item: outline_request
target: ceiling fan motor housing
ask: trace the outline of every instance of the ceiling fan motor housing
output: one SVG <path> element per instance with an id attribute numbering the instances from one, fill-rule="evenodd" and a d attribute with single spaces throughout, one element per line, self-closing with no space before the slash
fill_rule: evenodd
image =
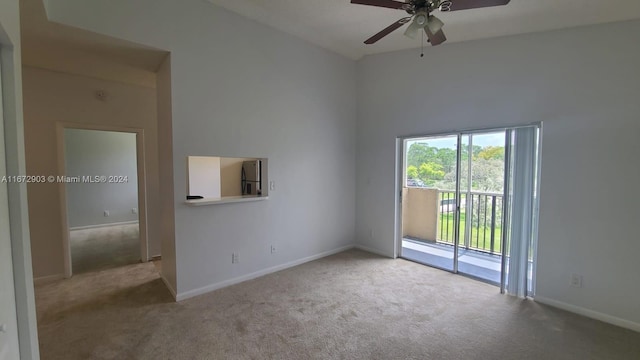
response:
<path id="1" fill-rule="evenodd" d="M 452 2 L 448 0 L 407 0 L 403 7 L 404 10 L 408 13 L 412 15 L 418 14 L 420 12 L 425 12 L 428 14 L 438 9 L 445 11 L 449 11 Z"/>

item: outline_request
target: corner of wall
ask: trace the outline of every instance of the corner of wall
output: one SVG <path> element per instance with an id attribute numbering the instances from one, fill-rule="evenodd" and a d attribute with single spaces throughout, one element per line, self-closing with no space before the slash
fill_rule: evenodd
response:
<path id="1" fill-rule="evenodd" d="M 172 114 L 171 60 L 170 53 L 158 69 L 157 76 L 157 94 L 158 140 L 159 172 L 160 214 L 162 229 L 161 233 L 162 271 L 162 278 L 176 299 L 177 281 L 176 248 L 175 227 L 175 217 L 173 173 Z"/>
<path id="2" fill-rule="evenodd" d="M 0 35 L 0 44 L 3 48 L 0 60 L 2 64 L 3 114 L 5 137 L 4 141 L 6 161 L 7 175 L 26 175 L 24 140 L 24 134 L 21 65 L 21 55 L 19 18 L 19 1 L 2 2 L 0 6 L 0 34 L 6 32 L 7 37 Z M 39 359 L 39 353 L 37 329 L 29 228 L 29 221 L 27 199 L 27 188 L 25 183 L 12 183 L 7 185 L 8 191 L 8 197 L 13 268 L 19 343 L 19 349 L 22 359 Z"/>

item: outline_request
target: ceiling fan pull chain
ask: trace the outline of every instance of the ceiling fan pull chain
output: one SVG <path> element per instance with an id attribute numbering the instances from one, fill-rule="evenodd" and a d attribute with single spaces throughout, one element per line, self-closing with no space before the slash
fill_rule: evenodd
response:
<path id="1" fill-rule="evenodd" d="M 421 31 L 421 53 L 420 57 L 424 57 L 424 33 L 425 32 Z"/>

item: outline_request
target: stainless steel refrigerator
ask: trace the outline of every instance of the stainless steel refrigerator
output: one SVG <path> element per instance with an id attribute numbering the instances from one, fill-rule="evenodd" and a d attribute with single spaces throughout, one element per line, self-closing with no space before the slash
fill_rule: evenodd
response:
<path id="1" fill-rule="evenodd" d="M 252 160 L 250 161 L 243 161 L 241 180 L 242 192 L 243 195 L 254 195 L 258 196 L 262 195 L 262 160 Z"/>

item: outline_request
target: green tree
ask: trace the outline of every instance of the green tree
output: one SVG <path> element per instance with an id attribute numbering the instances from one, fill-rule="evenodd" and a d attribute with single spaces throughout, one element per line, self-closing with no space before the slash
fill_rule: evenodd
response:
<path id="1" fill-rule="evenodd" d="M 407 179 L 418 179 L 418 169 L 416 166 L 412 165 L 411 165 L 407 167 Z"/>
<path id="2" fill-rule="evenodd" d="M 442 165 L 435 163 L 424 163 L 419 167 L 418 174 L 420 179 L 427 185 L 432 186 L 439 180 L 443 179 L 445 175 Z"/>
<path id="3" fill-rule="evenodd" d="M 426 143 L 413 143 L 410 147 L 407 154 L 407 179 L 419 179 L 429 186 L 445 190 L 453 190 L 456 186 L 456 165 L 457 155 L 455 149 L 447 148 L 439 148 L 430 146 Z M 473 145 L 471 154 L 473 161 L 472 177 L 473 191 L 502 192 L 503 186 L 504 158 L 504 147 L 498 146 L 483 146 Z M 461 178 L 463 182 L 462 187 L 465 188 L 464 182 L 467 178 L 468 170 L 469 150 L 468 146 L 461 146 Z"/>
<path id="4" fill-rule="evenodd" d="M 497 159 L 492 159 L 486 160 L 478 157 L 472 164 L 472 189 L 476 191 L 496 192 L 501 193 L 503 192 L 504 166 L 503 160 Z"/>
<path id="5" fill-rule="evenodd" d="M 436 160 L 442 167 L 445 173 L 449 173 L 450 172 L 455 171 L 456 157 L 456 150 L 448 148 L 441 148 L 436 150 Z"/>
<path id="6" fill-rule="evenodd" d="M 414 166 L 417 168 L 424 163 L 434 162 L 436 158 L 436 148 L 428 146 L 428 144 L 424 143 L 415 143 L 410 146 L 408 151 L 407 158 L 407 166 Z"/>
<path id="7" fill-rule="evenodd" d="M 477 155 L 477 157 L 486 160 L 503 160 L 505 155 L 505 151 L 504 147 L 496 146 L 487 146 L 482 149 Z"/>
<path id="8" fill-rule="evenodd" d="M 468 161 L 469 157 L 468 144 L 463 144 L 461 148 L 461 160 L 464 161 Z M 476 157 L 482 150 L 484 148 L 478 145 L 473 145 L 472 148 L 472 157 Z"/>

